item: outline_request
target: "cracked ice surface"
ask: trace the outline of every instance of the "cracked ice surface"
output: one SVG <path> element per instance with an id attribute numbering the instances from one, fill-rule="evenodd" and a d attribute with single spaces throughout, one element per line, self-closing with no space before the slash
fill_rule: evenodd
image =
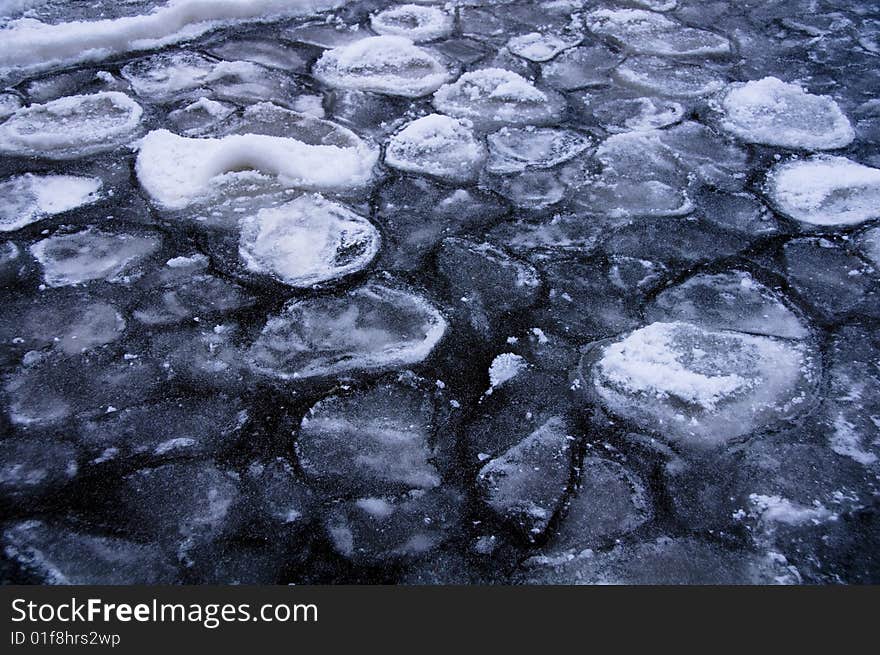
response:
<path id="1" fill-rule="evenodd" d="M 610 1 L 161 0 L 70 2 L 0 2 L 0 481 L 2 581 L 51 584 L 194 583 L 880 583 L 880 11 L 858 0 L 644 0 Z"/>

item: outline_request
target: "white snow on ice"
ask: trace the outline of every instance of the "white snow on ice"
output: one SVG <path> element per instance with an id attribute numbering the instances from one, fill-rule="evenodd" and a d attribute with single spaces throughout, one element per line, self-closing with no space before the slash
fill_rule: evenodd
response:
<path id="1" fill-rule="evenodd" d="M 843 157 L 817 155 L 808 159 L 791 161 L 775 166 L 768 175 L 766 189 L 769 196 L 779 210 L 792 218 L 805 223 L 820 226 L 840 226 L 855 225 L 880 216 L 880 169 L 865 166 Z"/>
<path id="2" fill-rule="evenodd" d="M 849 121 L 832 98 L 808 93 L 800 85 L 786 83 L 774 77 L 766 77 L 761 80 L 732 85 L 723 95 L 719 106 L 723 115 L 720 123 L 722 127 L 747 142 L 805 150 L 825 150 L 845 147 L 854 140 L 854 131 Z"/>
<path id="3" fill-rule="evenodd" d="M 378 158 L 378 152 L 364 143 L 351 147 L 306 144 L 296 139 L 258 134 L 236 134 L 214 139 L 181 137 L 161 128 L 149 133 L 141 142 L 136 164 L 138 180 L 154 202 L 167 209 L 182 209 L 198 201 L 206 199 L 237 183 L 272 179 L 284 187 L 321 191 L 344 191 L 363 187 L 371 180 L 373 167 Z"/>
<path id="4" fill-rule="evenodd" d="M 329 86 L 413 98 L 426 95 L 436 90 L 452 77 L 445 64 L 428 51 L 414 45 L 412 41 L 404 37 L 389 35 L 365 38 L 351 44 L 326 51 L 315 64 L 312 72 L 315 78 Z"/>

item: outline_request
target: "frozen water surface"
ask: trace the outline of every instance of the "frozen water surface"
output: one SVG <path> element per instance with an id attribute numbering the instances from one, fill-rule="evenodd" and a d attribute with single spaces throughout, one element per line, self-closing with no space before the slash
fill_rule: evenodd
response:
<path id="1" fill-rule="evenodd" d="M 0 3 L 0 480 L 2 582 L 55 584 L 188 583 L 880 583 L 880 209 L 880 13 L 875 3 L 842 0 L 751 2 L 683 0 L 465 0 L 161 0 Z"/>

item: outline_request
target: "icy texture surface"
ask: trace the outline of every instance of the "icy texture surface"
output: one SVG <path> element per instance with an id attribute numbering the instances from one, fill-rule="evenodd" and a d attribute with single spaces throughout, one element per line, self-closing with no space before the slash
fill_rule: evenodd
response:
<path id="1" fill-rule="evenodd" d="M 604 583 L 879 583 L 880 566 L 880 13 L 875 3 L 852 0 L 623 0 L 619 1 L 431 0 L 45 0 L 0 3 L 0 582 L 45 584 Z"/>

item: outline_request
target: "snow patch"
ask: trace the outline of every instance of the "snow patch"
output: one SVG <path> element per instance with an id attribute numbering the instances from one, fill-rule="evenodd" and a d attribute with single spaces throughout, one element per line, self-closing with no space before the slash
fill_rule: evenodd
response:
<path id="1" fill-rule="evenodd" d="M 167 209 L 182 209 L 236 184 L 271 179 L 283 187 L 323 191 L 348 191 L 363 187 L 370 181 L 378 153 L 363 143 L 350 147 L 306 144 L 296 139 L 256 134 L 237 134 L 215 139 L 201 139 L 178 136 L 161 128 L 149 133 L 141 142 L 136 164 L 137 179 L 154 202 Z"/>

